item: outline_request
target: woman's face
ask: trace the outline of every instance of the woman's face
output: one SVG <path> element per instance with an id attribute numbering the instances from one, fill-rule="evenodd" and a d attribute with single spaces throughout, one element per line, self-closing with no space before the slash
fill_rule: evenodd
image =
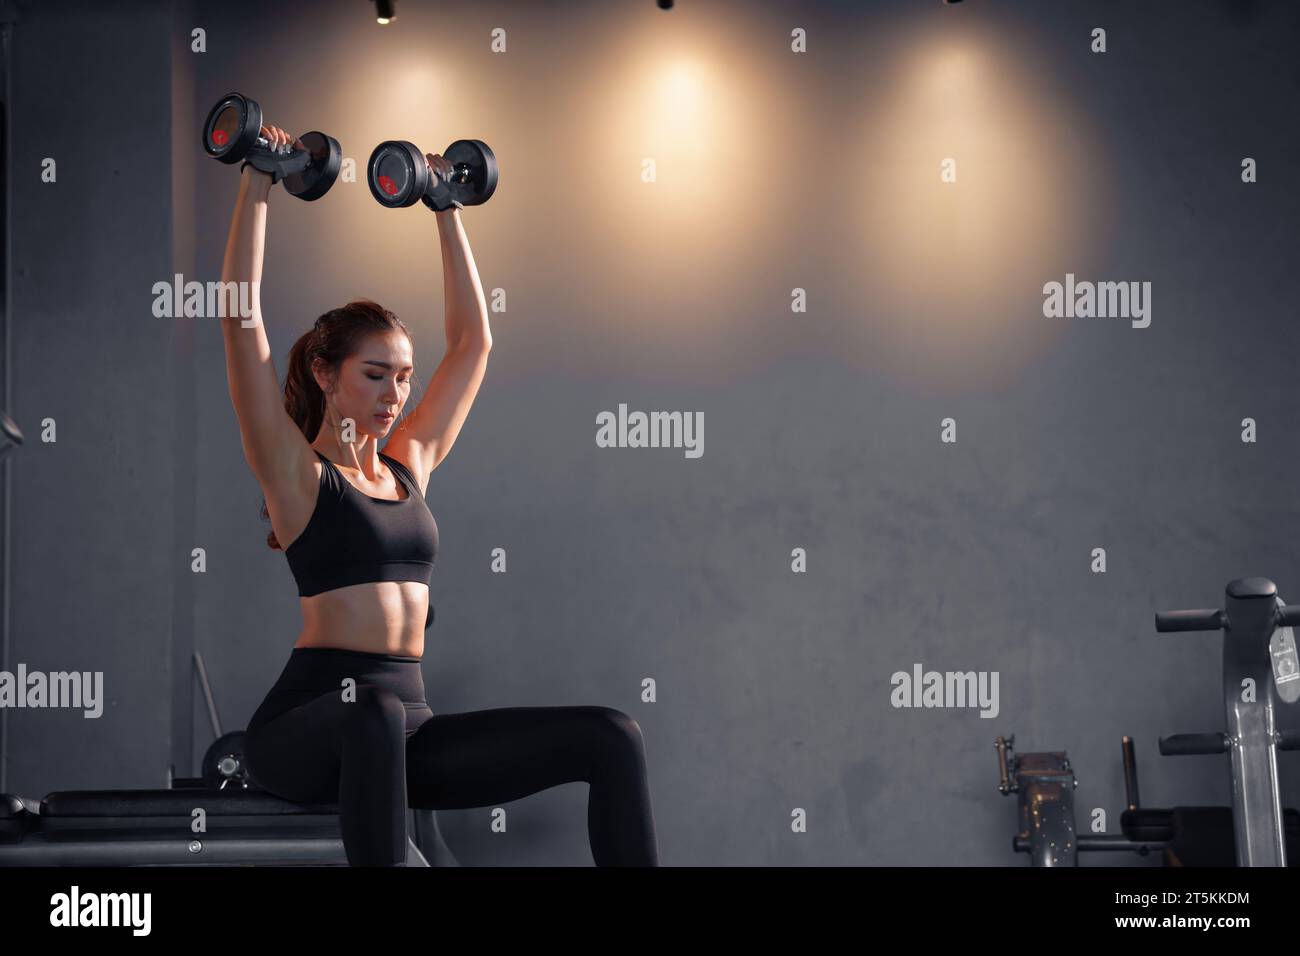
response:
<path id="1" fill-rule="evenodd" d="M 331 399 L 342 419 L 354 419 L 358 438 L 364 434 L 376 438 L 386 435 L 401 413 L 410 394 L 410 381 L 413 370 L 411 345 L 406 335 L 398 330 L 383 333 L 375 333 L 366 337 L 357 353 L 344 361 Z"/>

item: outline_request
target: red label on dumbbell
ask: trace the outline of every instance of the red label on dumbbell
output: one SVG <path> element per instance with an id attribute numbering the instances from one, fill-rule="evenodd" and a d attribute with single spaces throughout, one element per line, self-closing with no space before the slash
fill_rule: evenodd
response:
<path id="1" fill-rule="evenodd" d="M 215 129 L 212 134 L 212 139 L 215 145 L 220 146 L 224 146 L 227 142 L 228 138 L 226 132 L 220 129 Z"/>
<path id="2" fill-rule="evenodd" d="M 398 187 L 394 180 L 387 176 L 379 175 L 378 180 L 381 189 L 387 194 L 391 196 L 396 195 L 398 191 Z"/>

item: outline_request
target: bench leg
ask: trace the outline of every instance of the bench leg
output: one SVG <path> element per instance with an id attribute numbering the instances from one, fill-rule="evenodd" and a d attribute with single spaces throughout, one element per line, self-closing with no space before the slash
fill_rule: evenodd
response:
<path id="1" fill-rule="evenodd" d="M 453 867 L 461 866 L 444 841 L 438 828 L 434 811 L 415 809 L 409 810 L 410 820 L 410 832 L 413 836 L 416 847 L 427 861 L 424 865 L 436 867 Z"/>

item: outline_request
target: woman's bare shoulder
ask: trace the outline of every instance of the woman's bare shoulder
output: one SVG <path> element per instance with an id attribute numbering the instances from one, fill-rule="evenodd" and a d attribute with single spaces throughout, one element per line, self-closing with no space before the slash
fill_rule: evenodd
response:
<path id="1" fill-rule="evenodd" d="M 325 465 L 321 456 L 304 441 L 288 449 L 279 467 L 258 479 L 269 502 L 273 498 L 285 504 L 300 503 L 313 507 Z"/>

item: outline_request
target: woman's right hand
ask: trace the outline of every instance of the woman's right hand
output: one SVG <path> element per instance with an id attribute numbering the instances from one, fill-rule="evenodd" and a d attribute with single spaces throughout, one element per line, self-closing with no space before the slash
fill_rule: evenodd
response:
<path id="1" fill-rule="evenodd" d="M 269 126 L 261 126 L 259 135 L 264 138 L 273 152 L 280 151 L 288 152 L 289 148 L 306 149 L 300 139 L 295 138 L 279 127 Z"/>
<path id="2" fill-rule="evenodd" d="M 290 148 L 306 149 L 300 139 L 295 138 L 279 127 L 262 125 L 259 131 L 259 135 L 266 140 L 268 149 L 275 151 L 283 150 L 286 154 Z M 257 169 L 250 164 L 243 167 L 242 179 L 246 182 L 256 185 L 268 192 L 272 184 L 272 178 L 271 174 Z"/>

